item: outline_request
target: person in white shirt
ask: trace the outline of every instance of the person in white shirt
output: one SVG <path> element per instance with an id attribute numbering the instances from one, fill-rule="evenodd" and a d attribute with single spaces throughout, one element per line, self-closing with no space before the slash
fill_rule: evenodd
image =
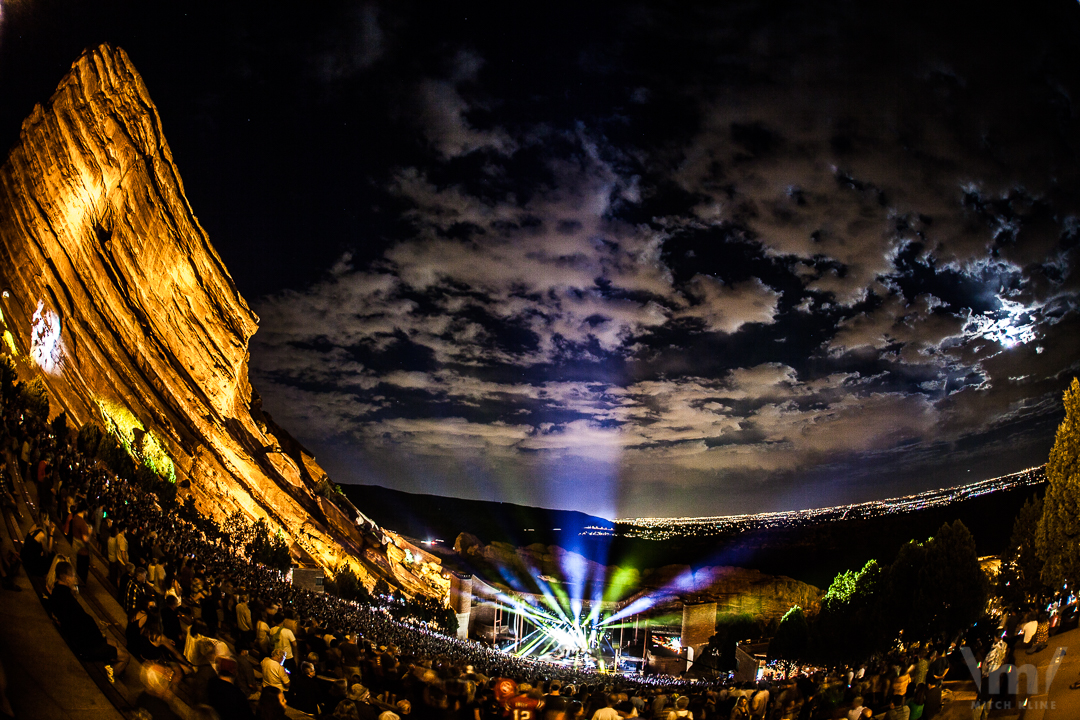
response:
<path id="1" fill-rule="evenodd" d="M 595 711 L 591 720 L 621 720 L 621 716 L 613 707 L 618 703 L 618 696 L 615 694 L 609 694 L 606 698 L 606 706 Z"/>
<path id="2" fill-rule="evenodd" d="M 864 698 L 860 696 L 855 698 L 852 705 L 852 709 L 847 714 L 848 720 L 859 720 L 863 717 Z"/>
<path id="3" fill-rule="evenodd" d="M 287 619 L 279 625 L 273 628 L 270 632 L 270 637 L 274 645 L 274 650 L 281 650 L 284 654 L 284 663 L 289 666 L 290 670 L 295 669 L 295 655 L 297 651 L 297 642 L 296 637 L 293 631 L 290 627 L 291 624 Z"/>
<path id="4" fill-rule="evenodd" d="M 251 614 L 247 595 L 242 595 L 235 608 L 237 625 L 238 631 L 246 637 L 250 634 L 253 628 Z"/>
<path id="5" fill-rule="evenodd" d="M 164 596 L 168 589 L 165 584 L 166 570 L 161 560 L 155 558 L 151 563 L 148 569 L 147 575 L 147 579 L 154 587 L 156 594 Z"/>
<path id="6" fill-rule="evenodd" d="M 1038 626 L 1037 620 L 1033 617 L 1021 627 L 1023 633 L 1022 642 L 1024 647 L 1030 647 L 1034 640 Z"/>
<path id="7" fill-rule="evenodd" d="M 284 657 L 283 651 L 279 649 L 275 649 L 272 654 L 264 658 L 261 663 L 262 678 L 264 687 L 276 687 L 284 693 L 288 690 L 290 681 L 289 676 L 282 664 Z"/>

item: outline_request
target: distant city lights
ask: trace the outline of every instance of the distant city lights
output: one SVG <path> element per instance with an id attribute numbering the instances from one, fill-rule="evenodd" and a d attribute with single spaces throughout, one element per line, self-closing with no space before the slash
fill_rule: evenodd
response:
<path id="1" fill-rule="evenodd" d="M 1038 466 L 1007 475 L 952 488 L 938 489 L 890 499 L 824 508 L 726 516 L 663 518 L 632 518 L 616 519 L 614 529 L 597 526 L 588 527 L 583 534 L 598 535 L 620 535 L 655 540 L 681 537 L 718 535 L 774 528 L 787 528 L 841 520 L 865 519 L 943 506 L 995 492 L 1039 483 L 1045 481 L 1044 466 Z"/>

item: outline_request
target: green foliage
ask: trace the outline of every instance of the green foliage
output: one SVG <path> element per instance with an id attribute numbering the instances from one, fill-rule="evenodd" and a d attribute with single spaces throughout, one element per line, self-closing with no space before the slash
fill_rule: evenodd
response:
<path id="1" fill-rule="evenodd" d="M 1009 605 L 1022 606 L 1050 593 L 1050 589 L 1043 581 L 1041 575 L 1043 560 L 1038 551 L 1037 544 L 1038 525 L 1043 514 L 1043 499 L 1035 495 L 1026 501 L 1015 519 L 1008 551 L 1002 559 L 1001 571 L 998 577 L 997 592 Z"/>
<path id="2" fill-rule="evenodd" d="M 809 647 L 810 633 L 810 627 L 804 612 L 800 606 L 794 605 L 782 618 L 775 634 L 769 644 L 768 653 L 769 658 L 794 661 L 806 658 Z"/>
<path id="3" fill-rule="evenodd" d="M 175 502 L 177 491 L 176 484 L 163 478 L 147 465 L 139 465 L 135 472 L 134 481 L 141 489 L 148 493 L 152 493 L 156 496 L 163 507 L 172 506 Z"/>
<path id="4" fill-rule="evenodd" d="M 19 383 L 16 389 L 21 389 L 21 393 L 27 412 L 38 419 L 42 424 L 47 423 L 50 407 L 48 392 L 43 380 L 39 377 L 35 377 L 27 383 Z"/>
<path id="5" fill-rule="evenodd" d="M 989 583 L 980 566 L 973 537 L 960 520 L 942 525 L 936 536 L 923 543 L 910 542 L 903 546 L 892 564 L 884 567 L 871 560 L 858 572 L 847 571 L 839 574 L 823 597 L 821 610 L 813 622 L 810 657 L 828 664 L 856 664 L 891 648 L 901 635 L 908 642 L 939 637 L 954 637 L 981 617 L 988 595 Z"/>
<path id="6" fill-rule="evenodd" d="M 814 623 L 812 656 L 828 664 L 859 663 L 889 646 L 893 638 L 883 617 L 884 584 L 887 579 L 887 569 L 879 565 L 876 560 L 869 560 L 861 570 L 839 573 L 823 597 L 821 609 Z"/>
<path id="7" fill-rule="evenodd" d="M 366 603 L 370 601 L 370 596 L 366 588 L 360 581 L 348 562 L 336 569 L 332 583 L 327 589 L 332 593 L 345 600 L 353 600 Z"/>
<path id="8" fill-rule="evenodd" d="M 1059 427 L 1046 467 L 1048 483 L 1042 516 L 1037 529 L 1037 551 L 1044 559 L 1041 575 L 1043 581 L 1052 588 L 1059 588 L 1066 583 L 1075 587 L 1080 580 L 1080 380 L 1074 377 L 1069 388 L 1064 394 L 1065 417 Z"/>
<path id="9" fill-rule="evenodd" d="M 450 608 L 443 608 L 437 621 L 447 634 L 455 636 L 459 628 L 459 624 L 456 613 Z"/>
<path id="10" fill-rule="evenodd" d="M 898 634 L 902 629 L 907 639 L 954 636 L 981 617 L 988 595 L 989 583 L 979 564 L 974 538 L 960 520 L 945 524 L 939 528 L 937 535 L 923 543 L 910 542 L 902 548 L 890 569 L 884 617 L 892 622 L 891 630 Z"/>
<path id="11" fill-rule="evenodd" d="M 126 479 L 134 479 L 137 470 L 134 460 L 122 445 L 111 435 L 103 435 L 97 450 L 97 457 L 111 470 L 117 475 Z"/>
<path id="12" fill-rule="evenodd" d="M 88 422 L 80 428 L 77 436 L 76 445 L 79 452 L 88 457 L 92 457 L 97 456 L 99 448 L 103 440 L 104 434 L 101 428 L 92 422 Z"/>
<path id="13" fill-rule="evenodd" d="M 61 441 L 66 441 L 68 438 L 68 433 L 66 412 L 60 412 L 51 423 L 50 428 L 54 437 Z"/>
<path id="14" fill-rule="evenodd" d="M 291 558 L 287 541 L 281 534 L 272 535 L 265 519 L 260 517 L 253 525 L 241 512 L 237 511 L 228 516 L 222 526 L 221 531 L 229 544 L 236 547 L 242 547 L 252 561 L 283 571 L 291 567 Z"/>
<path id="15" fill-rule="evenodd" d="M 926 563 L 920 573 L 916 608 L 919 612 L 913 629 L 917 632 L 921 626 L 923 638 L 939 634 L 952 638 L 979 619 L 985 610 L 989 588 L 989 582 L 979 562 L 974 537 L 959 519 L 950 524 L 943 524 L 934 538 L 927 543 Z"/>

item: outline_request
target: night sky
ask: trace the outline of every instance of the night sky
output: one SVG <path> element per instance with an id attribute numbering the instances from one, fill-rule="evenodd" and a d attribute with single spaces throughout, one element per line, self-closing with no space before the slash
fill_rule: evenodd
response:
<path id="1" fill-rule="evenodd" d="M 1080 121 L 1080 6 L 1073 0 L 1015 3 L 1007 14 L 986 3 L 749 2 L 466 4 L 450 2 L 239 4 L 0 1 L 0 144 L 10 148 L 34 103 L 45 100 L 82 49 L 107 40 L 127 50 L 156 103 L 194 210 L 262 324 L 251 345 L 252 380 L 276 420 L 301 440 L 336 481 L 581 510 L 607 516 L 699 515 L 809 507 L 880 498 L 995 476 L 1044 462 L 1063 414 L 1060 394 L 1080 366 Z"/>

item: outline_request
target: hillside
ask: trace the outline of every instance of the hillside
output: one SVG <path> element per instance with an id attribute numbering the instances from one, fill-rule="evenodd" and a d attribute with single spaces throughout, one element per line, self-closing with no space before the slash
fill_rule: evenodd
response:
<path id="1" fill-rule="evenodd" d="M 575 512 L 525 507 L 511 504 L 412 494 L 371 485 L 342 485 L 347 497 L 377 522 L 419 539 L 440 539 L 451 548 L 458 533 L 467 532 L 487 544 L 498 542 L 523 547 L 537 543 L 558 546 L 605 565 L 625 565 L 644 569 L 679 563 L 692 566 L 735 566 L 792 578 L 824 589 L 843 570 L 862 566 L 867 560 L 891 561 L 901 546 L 911 539 L 926 540 L 944 523 L 959 519 L 973 532 L 980 555 L 999 554 L 1005 550 L 1017 510 L 1030 495 L 1043 492 L 1044 485 L 1000 491 L 947 506 L 869 519 L 845 520 L 783 530 L 771 529 L 728 536 L 657 541 L 623 537 L 582 535 L 589 526 L 612 527 L 611 521 Z"/>

